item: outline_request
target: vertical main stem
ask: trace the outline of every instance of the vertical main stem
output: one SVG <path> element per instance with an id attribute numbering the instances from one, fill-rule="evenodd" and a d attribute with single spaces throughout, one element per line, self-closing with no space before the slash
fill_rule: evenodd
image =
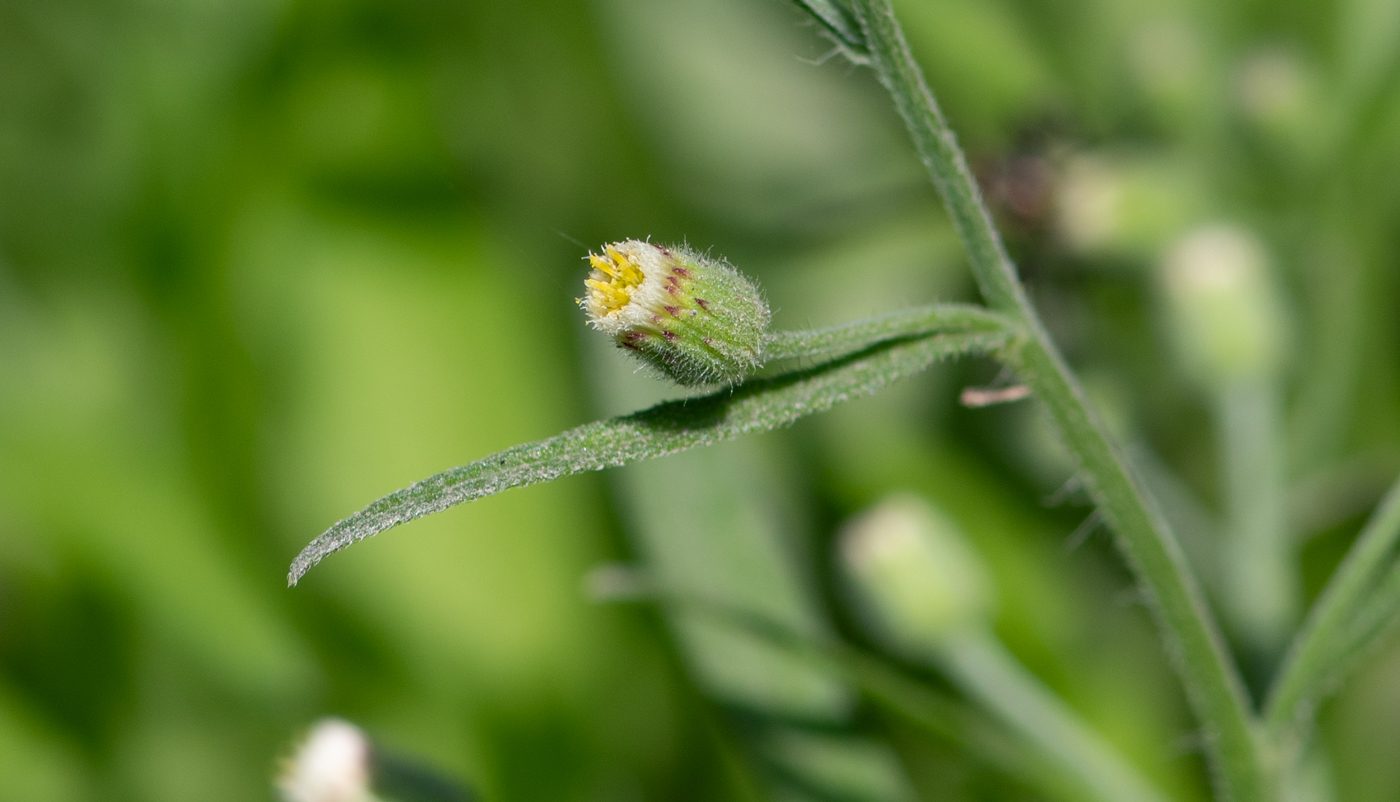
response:
<path id="1" fill-rule="evenodd" d="M 1271 799 L 1272 794 L 1242 684 L 1181 551 L 1127 469 L 1105 429 L 1049 337 L 1024 292 L 961 151 L 908 48 L 888 0 L 852 0 L 874 68 L 894 101 L 965 245 L 974 275 L 989 305 L 1021 323 L 1030 335 L 1010 356 L 1025 381 L 1049 408 L 1068 445 L 1078 456 L 1093 498 L 1117 535 L 1117 542 L 1146 592 L 1204 734 L 1215 783 L 1222 796 L 1240 802 Z"/>

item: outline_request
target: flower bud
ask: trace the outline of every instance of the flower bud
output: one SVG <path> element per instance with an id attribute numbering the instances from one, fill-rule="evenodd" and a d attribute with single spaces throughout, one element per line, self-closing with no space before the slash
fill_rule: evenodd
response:
<path id="1" fill-rule="evenodd" d="M 1205 200 L 1198 174 L 1175 158 L 1127 154 L 1080 154 L 1070 157 L 1065 163 L 1055 190 L 1056 232 L 1073 251 L 1087 256 L 1135 257 L 1156 255 L 1170 239 L 1197 219 Z"/>
<path id="2" fill-rule="evenodd" d="M 1237 101 L 1245 116 L 1260 125 L 1267 127 L 1285 127 L 1307 124 L 1305 119 L 1310 111 L 1309 76 L 1304 65 L 1297 56 L 1288 50 L 1274 46 L 1259 50 L 1247 57 L 1237 70 L 1235 77 Z"/>
<path id="3" fill-rule="evenodd" d="M 715 260 L 679 247 L 668 248 L 635 239 L 605 245 L 602 255 L 591 254 L 588 258 L 593 268 L 586 282 L 587 296 L 578 300 L 589 316 L 590 325 L 614 337 L 618 344 L 681 385 L 739 382 L 761 364 L 762 338 L 770 319 L 769 309 L 756 285 L 723 260 Z"/>
<path id="4" fill-rule="evenodd" d="M 1235 226 L 1217 225 L 1199 229 L 1187 235 L 1168 252 L 1163 264 L 1164 283 L 1177 346 L 1186 365 L 1204 383 L 1216 385 L 1242 379 L 1260 378 L 1270 375 L 1282 365 L 1285 326 L 1281 306 L 1269 279 L 1263 246 L 1251 233 Z"/>
<path id="5" fill-rule="evenodd" d="M 278 787 L 285 802 L 376 802 L 377 798 L 370 790 L 372 754 L 371 742 L 358 727 L 340 719 L 324 719 L 313 728 L 292 759 L 288 761 L 278 781 Z"/>
<path id="6" fill-rule="evenodd" d="M 987 625 L 993 606 L 992 589 L 984 567 L 955 524 L 922 499 L 908 494 L 896 494 L 847 523 L 840 535 L 839 546 L 846 571 L 875 628 L 898 647 L 918 653 L 939 647 L 951 634 Z"/>

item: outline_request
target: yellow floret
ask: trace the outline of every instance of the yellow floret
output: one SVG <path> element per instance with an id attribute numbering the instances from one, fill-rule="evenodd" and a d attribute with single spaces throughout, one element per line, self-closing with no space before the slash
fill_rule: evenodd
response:
<path id="1" fill-rule="evenodd" d="M 604 255 L 589 254 L 589 261 L 596 273 L 584 282 L 589 289 L 591 302 L 601 308 L 604 314 L 611 314 L 623 308 L 631 301 L 632 292 L 644 282 L 644 274 L 637 264 L 611 246 L 606 246 Z"/>

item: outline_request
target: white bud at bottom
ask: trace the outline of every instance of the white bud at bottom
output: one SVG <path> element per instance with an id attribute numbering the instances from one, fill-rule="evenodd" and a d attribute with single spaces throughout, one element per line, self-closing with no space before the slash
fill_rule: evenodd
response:
<path id="1" fill-rule="evenodd" d="M 378 802 L 369 789 L 370 779 L 371 747 L 368 738 L 358 727 L 340 719 L 325 719 L 316 724 L 286 766 L 277 784 L 284 802 Z"/>

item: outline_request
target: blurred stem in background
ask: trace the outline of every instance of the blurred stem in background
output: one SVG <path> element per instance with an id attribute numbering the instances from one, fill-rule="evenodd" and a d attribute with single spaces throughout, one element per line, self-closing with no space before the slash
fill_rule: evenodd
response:
<path id="1" fill-rule="evenodd" d="M 796 545 L 794 516 L 782 513 L 773 462 L 761 453 L 762 445 L 747 439 L 622 470 L 621 475 L 629 527 L 651 579 L 663 594 L 699 597 L 776 623 L 808 639 L 829 639 L 791 550 Z M 907 802 L 915 797 L 890 747 L 851 730 L 856 694 L 834 670 L 785 649 L 723 617 L 693 606 L 667 605 L 667 617 L 684 660 L 701 689 L 723 709 L 762 783 L 772 791 L 796 799 L 820 799 L 830 795 L 867 802 Z"/>
<path id="2" fill-rule="evenodd" d="M 1282 413 L 1282 372 L 1286 326 L 1262 243 L 1251 233 L 1237 226 L 1213 225 L 1190 231 L 1169 249 L 1162 266 L 1176 350 L 1190 377 L 1210 397 L 1220 451 L 1220 482 L 1225 511 L 1224 542 L 1219 554 L 1223 564 L 1218 592 L 1229 623 L 1244 647 L 1251 676 L 1262 685 L 1295 626 L 1301 601 L 1295 558 L 1295 541 L 1287 527 L 1285 491 L 1286 467 Z"/>
<path id="3" fill-rule="evenodd" d="M 1106 802 L 1165 802 L 1166 798 L 1051 690 L 1021 664 L 989 630 L 958 633 L 948 638 L 930 657 L 955 684 L 1062 765 L 1067 772 L 1077 776 L 1087 792 L 1086 797 Z"/>
<path id="4" fill-rule="evenodd" d="M 1277 737 L 1295 740 L 1306 736 L 1319 698 L 1334 688 L 1387 627 L 1393 625 L 1400 610 L 1400 556 L 1396 555 L 1400 538 L 1400 482 L 1395 484 L 1372 516 L 1312 609 L 1293 643 L 1275 681 L 1265 708 L 1266 721 Z"/>
<path id="5" fill-rule="evenodd" d="M 1255 682 L 1265 681 L 1295 627 L 1300 601 L 1294 542 L 1286 526 L 1284 483 L 1285 468 L 1280 410 L 1281 392 L 1276 380 L 1234 382 L 1223 390 L 1215 408 L 1222 450 L 1222 471 L 1226 502 L 1226 542 L 1223 547 L 1225 608 L 1247 651 L 1247 670 Z"/>
<path id="6" fill-rule="evenodd" d="M 1164 796 L 1009 652 L 992 631 L 990 617 L 994 601 L 987 572 L 953 523 L 923 500 L 903 494 L 887 499 L 845 525 L 841 538 L 842 563 L 855 589 L 868 625 L 896 650 L 941 671 L 951 682 L 1043 752 L 1075 780 L 1084 798 L 1107 802 L 1164 802 Z"/>

